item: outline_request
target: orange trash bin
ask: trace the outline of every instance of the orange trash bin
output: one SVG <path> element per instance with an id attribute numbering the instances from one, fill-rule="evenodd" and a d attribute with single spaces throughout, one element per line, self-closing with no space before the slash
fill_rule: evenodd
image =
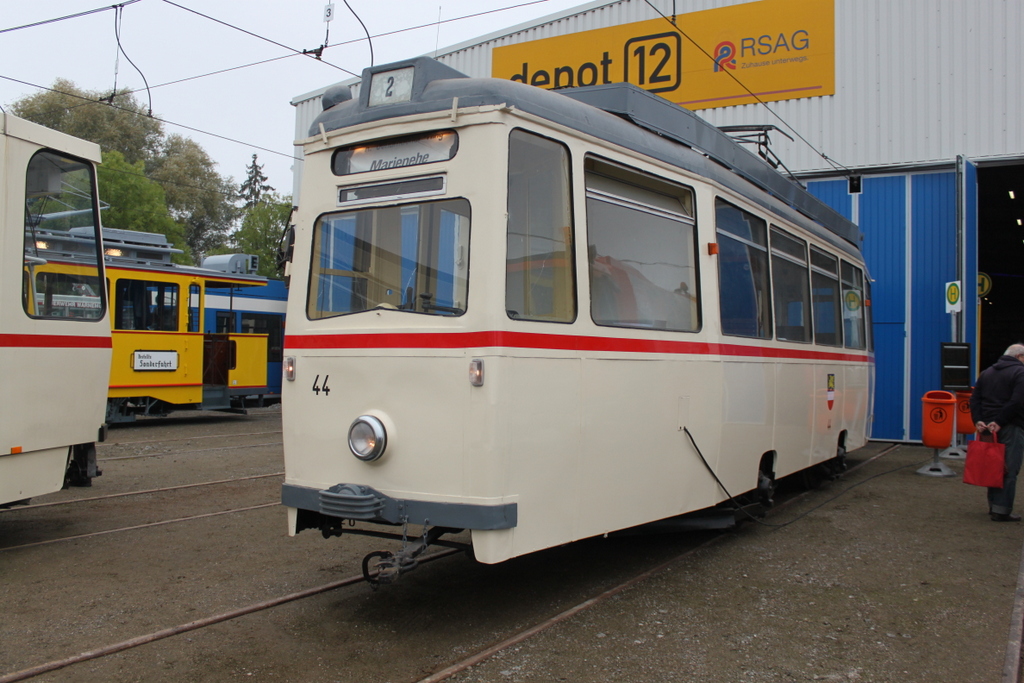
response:
<path id="1" fill-rule="evenodd" d="M 924 445 L 936 449 L 941 449 L 950 446 L 953 438 L 954 421 L 957 399 L 952 393 L 945 391 L 928 391 L 922 399 L 922 440 Z"/>
<path id="2" fill-rule="evenodd" d="M 974 422 L 971 414 L 970 401 L 972 393 L 972 388 L 965 390 L 958 390 L 955 394 L 957 405 L 956 429 L 958 434 L 973 434 L 976 430 Z"/>

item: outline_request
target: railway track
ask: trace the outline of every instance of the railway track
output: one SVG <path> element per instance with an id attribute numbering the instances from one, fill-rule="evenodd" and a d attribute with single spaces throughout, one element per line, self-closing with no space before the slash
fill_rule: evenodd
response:
<path id="1" fill-rule="evenodd" d="M 275 501 L 257 505 L 194 515 L 123 527 L 116 528 L 81 534 L 56 538 L 16 545 L 0 547 L 0 553 L 10 551 L 18 550 L 70 541 L 80 540 L 125 532 L 151 528 L 227 515 L 280 506 L 279 502 Z"/>
<path id="2" fill-rule="evenodd" d="M 281 441 L 269 442 L 241 445 L 234 445 L 201 449 L 194 449 L 187 451 L 162 451 L 154 453 L 150 453 L 122 456 L 98 457 L 97 462 L 107 462 L 129 460 L 134 460 L 172 455 L 180 455 L 185 454 L 192 455 L 201 453 L 218 452 L 261 447 L 279 446 L 283 445 Z"/>
<path id="3" fill-rule="evenodd" d="M 426 676 L 415 679 L 422 683 L 437 683 L 457 676 L 497 655 L 519 647 L 525 642 L 596 607 L 683 562 L 694 553 L 726 538 L 728 534 L 718 534 L 696 546 L 690 547 L 653 566 L 620 581 L 553 615 L 542 618 L 532 624 L 443 666 Z M 202 629 L 251 614 L 321 595 L 345 587 L 359 585 L 364 579 L 360 574 L 286 594 L 123 640 L 74 655 L 0 676 L 0 683 L 13 683 L 88 661 L 105 657 L 163 639 Z M 843 482 L 860 469 L 892 452 L 898 446 L 892 446 L 851 468 L 839 481 L 841 488 L 798 516 L 789 520 L 784 519 L 786 511 L 815 492 L 811 491 L 794 496 L 773 507 L 765 521 L 770 526 L 780 527 L 801 519 L 811 512 L 834 501 L 876 478 L 920 464 L 914 463 L 883 471 L 848 486 L 842 486 Z M 459 552 L 455 550 L 444 550 L 424 556 L 420 562 L 425 564 Z M 221 514 L 241 511 L 232 509 Z M 1013 646 L 1012 633 L 1009 646 Z"/>
<path id="4" fill-rule="evenodd" d="M 125 492 L 88 497 L 34 504 L 23 505 L 10 508 L 0 508 L 0 513 L 30 510 L 81 503 L 101 501 L 127 497 L 191 489 L 275 477 L 284 477 L 284 471 L 273 473 L 241 477 L 173 486 Z"/>
<path id="5" fill-rule="evenodd" d="M 171 438 L 140 440 L 124 440 L 116 441 L 108 440 L 96 445 L 99 451 L 118 446 L 132 446 L 159 443 L 169 443 L 186 441 L 189 442 L 210 439 L 214 439 L 237 438 L 236 434 L 228 433 L 223 434 L 201 435 Z M 274 434 L 282 434 L 281 429 L 258 432 L 248 432 L 246 436 L 266 436 Z"/>

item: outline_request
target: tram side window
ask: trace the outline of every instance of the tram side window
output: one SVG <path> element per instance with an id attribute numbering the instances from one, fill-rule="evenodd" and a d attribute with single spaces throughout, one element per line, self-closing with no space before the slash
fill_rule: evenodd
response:
<path id="1" fill-rule="evenodd" d="M 507 208 L 506 313 L 514 319 L 555 322 L 572 322 L 577 316 L 570 181 L 569 154 L 564 145 L 521 130 L 514 130 L 510 135 Z"/>
<path id="2" fill-rule="evenodd" d="M 249 313 L 241 313 L 241 329 L 243 333 L 268 335 L 268 362 L 283 362 L 283 316 L 279 314 L 271 314 Z"/>
<path id="3" fill-rule="evenodd" d="M 810 299 L 806 243 L 790 236 L 773 226 L 771 230 L 772 271 L 773 279 L 774 310 L 776 322 L 776 336 L 778 340 L 805 342 L 811 341 Z"/>
<path id="4" fill-rule="evenodd" d="M 200 332 L 202 328 L 201 325 L 201 286 L 192 283 L 189 288 L 188 324 L 187 327 L 187 332 Z"/>
<path id="5" fill-rule="evenodd" d="M 861 349 L 866 348 L 865 325 L 865 305 L 863 272 L 857 267 L 843 261 L 841 265 L 841 270 L 843 293 L 843 321 L 845 344 L 846 348 Z"/>
<path id="6" fill-rule="evenodd" d="M 216 333 L 225 334 L 235 333 L 235 325 L 236 313 L 232 311 L 216 311 Z"/>
<path id="7" fill-rule="evenodd" d="M 696 332 L 701 326 L 696 257 L 696 233 L 691 189 L 593 158 L 586 160 L 587 222 L 592 319 L 599 325 Z"/>
<path id="8" fill-rule="evenodd" d="M 768 339 L 772 338 L 772 327 L 767 225 L 762 219 L 722 200 L 716 199 L 716 228 L 717 232 L 721 326 L 723 334 Z"/>
<path id="9" fill-rule="evenodd" d="M 814 332 L 814 341 L 818 344 L 837 346 L 841 345 L 842 312 L 837 258 L 811 246 L 811 277 Z"/>
<path id="10" fill-rule="evenodd" d="M 106 307 L 99 266 L 101 256 L 94 209 L 95 185 L 91 164 L 42 150 L 33 156 L 27 167 L 26 182 L 22 299 L 24 311 L 31 317 L 93 321 L 103 319 Z"/>
<path id="11" fill-rule="evenodd" d="M 173 283 L 137 280 L 122 279 L 116 282 L 114 298 L 115 312 L 114 329 L 130 330 L 178 331 L 179 286 Z"/>
<path id="12" fill-rule="evenodd" d="M 307 300 L 307 314 L 310 319 L 320 319 L 379 308 L 440 316 L 463 315 L 467 304 L 469 252 L 470 205 L 464 198 L 438 201 L 363 209 L 325 215 L 314 226 L 314 248 Z"/>

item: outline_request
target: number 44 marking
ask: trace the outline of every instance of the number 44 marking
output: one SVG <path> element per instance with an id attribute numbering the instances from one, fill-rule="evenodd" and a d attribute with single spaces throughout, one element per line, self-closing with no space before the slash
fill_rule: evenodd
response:
<path id="1" fill-rule="evenodd" d="M 312 391 L 318 396 L 322 391 L 325 396 L 329 396 L 330 390 L 328 383 L 329 375 L 325 375 L 323 383 L 321 386 L 319 383 L 320 376 L 318 374 L 315 379 L 312 387 Z"/>

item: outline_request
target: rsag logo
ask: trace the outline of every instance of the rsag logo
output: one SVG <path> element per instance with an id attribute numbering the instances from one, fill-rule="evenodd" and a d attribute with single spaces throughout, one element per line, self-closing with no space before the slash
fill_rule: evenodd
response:
<path id="1" fill-rule="evenodd" d="M 727 68 L 736 70 L 736 49 L 735 44 L 729 41 L 723 41 L 715 48 L 714 65 L 714 72 L 722 71 Z"/>
<path id="2" fill-rule="evenodd" d="M 789 34 L 781 32 L 776 36 L 767 34 L 756 37 L 747 37 L 740 39 L 738 51 L 735 41 L 722 41 L 715 47 L 713 73 L 723 72 L 727 69 L 747 68 L 765 66 L 790 62 L 804 62 L 809 58 L 803 55 L 786 57 L 782 55 L 808 50 L 810 46 L 810 32 L 801 28 Z M 746 61 L 737 68 L 737 58 L 744 59 L 770 56 L 775 58 L 761 61 Z"/>

